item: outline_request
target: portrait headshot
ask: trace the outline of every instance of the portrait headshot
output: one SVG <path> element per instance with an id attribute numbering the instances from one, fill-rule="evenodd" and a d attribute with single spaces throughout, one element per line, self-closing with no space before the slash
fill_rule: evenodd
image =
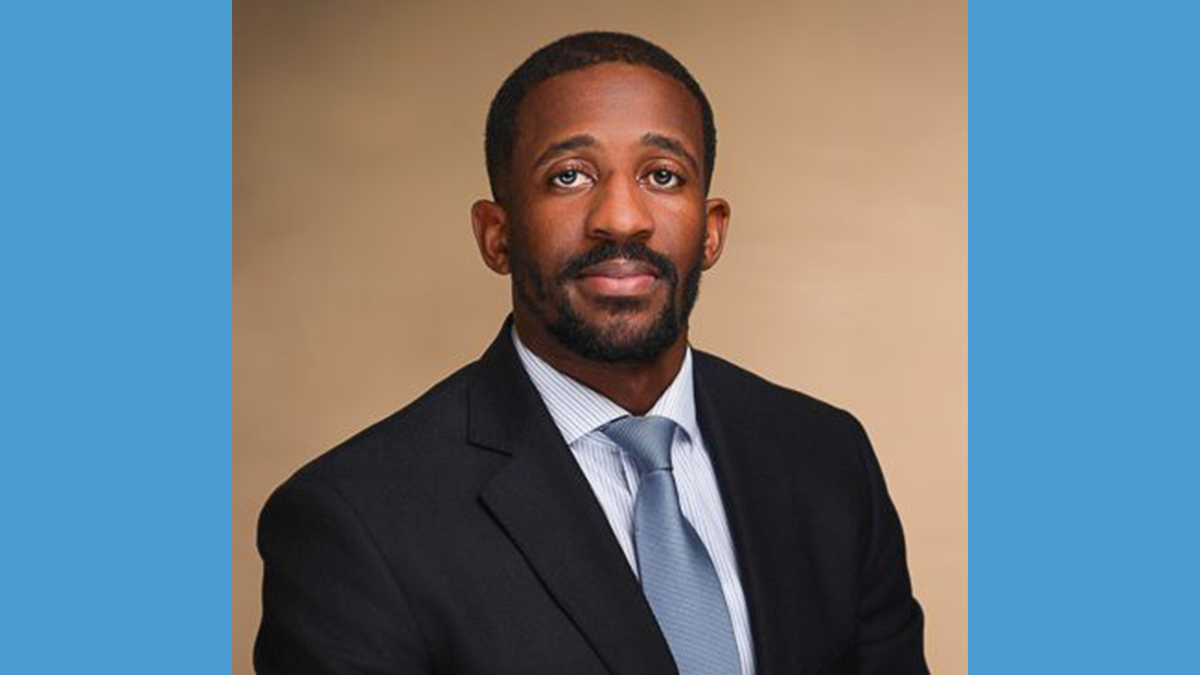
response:
<path id="1" fill-rule="evenodd" d="M 967 5 L 942 2 L 613 3 L 602 8 L 541 2 L 352 3 L 237 0 L 234 5 L 233 673 L 907 674 L 967 673 Z"/>

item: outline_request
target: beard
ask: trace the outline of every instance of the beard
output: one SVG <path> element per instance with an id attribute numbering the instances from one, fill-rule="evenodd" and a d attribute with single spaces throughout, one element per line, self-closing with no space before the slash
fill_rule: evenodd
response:
<path id="1" fill-rule="evenodd" d="M 533 261 L 527 259 L 519 245 L 510 248 L 514 292 L 517 300 L 531 310 L 560 344 L 582 358 L 603 363 L 651 363 L 676 342 L 685 328 L 698 296 L 704 243 L 703 238 L 683 283 L 682 295 L 677 292 L 680 282 L 678 270 L 671 260 L 640 242 L 623 244 L 605 243 L 569 260 L 551 280 L 542 277 Z M 578 278 L 581 271 L 590 266 L 613 259 L 624 259 L 646 262 L 654 267 L 660 279 L 667 283 L 667 300 L 662 309 L 650 324 L 641 330 L 629 329 L 618 321 L 604 327 L 587 322 L 573 307 L 565 287 L 568 282 Z M 601 300 L 599 305 L 613 317 L 639 312 L 647 302 L 643 299 L 614 297 Z M 545 308 L 553 303 L 554 315 L 548 317 Z"/>

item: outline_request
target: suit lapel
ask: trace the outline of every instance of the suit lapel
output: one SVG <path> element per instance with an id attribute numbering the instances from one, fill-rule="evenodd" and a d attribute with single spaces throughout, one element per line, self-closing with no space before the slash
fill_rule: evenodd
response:
<path id="1" fill-rule="evenodd" d="M 716 358 L 694 351 L 696 401 L 698 422 L 715 469 L 732 536 L 751 623 L 758 675 L 805 673 L 817 665 L 823 645 L 828 644 L 816 603 L 797 600 L 819 598 L 822 594 L 810 550 L 805 550 L 794 535 L 798 510 L 802 509 L 792 478 L 804 439 L 780 438 L 763 419 L 761 389 L 738 390 L 740 383 L 724 376 Z"/>
<path id="2" fill-rule="evenodd" d="M 509 461 L 482 491 L 481 500 L 527 560 L 541 581 L 612 673 L 675 673 L 669 650 L 627 562 L 590 487 L 521 364 L 510 339 L 510 320 L 471 374 L 469 440 L 480 447 L 510 455 Z"/>

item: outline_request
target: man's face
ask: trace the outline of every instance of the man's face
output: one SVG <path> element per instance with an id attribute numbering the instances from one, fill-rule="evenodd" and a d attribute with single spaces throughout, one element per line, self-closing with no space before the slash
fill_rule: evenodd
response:
<path id="1" fill-rule="evenodd" d="M 702 122 L 698 103 L 679 82 L 653 69 L 625 64 L 603 64 L 554 77 L 531 90 L 521 105 L 510 175 L 508 250 L 518 325 L 536 325 L 578 356 L 605 362 L 649 362 L 681 338 L 697 294 L 701 271 L 715 262 L 723 237 L 728 206 L 719 200 L 705 201 Z"/>

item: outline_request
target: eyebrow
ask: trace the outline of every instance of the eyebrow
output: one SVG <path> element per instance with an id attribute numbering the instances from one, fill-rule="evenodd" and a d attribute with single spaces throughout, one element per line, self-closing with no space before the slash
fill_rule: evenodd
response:
<path id="1" fill-rule="evenodd" d="M 662 134 L 649 132 L 642 136 L 642 144 L 648 146 L 657 147 L 666 150 L 687 161 L 694 173 L 699 174 L 699 166 L 694 157 L 690 154 L 679 140 Z"/>
<path id="2" fill-rule="evenodd" d="M 594 137 L 586 134 L 579 134 L 560 141 L 556 142 L 551 145 L 539 156 L 534 165 L 535 168 L 540 167 L 555 157 L 563 153 L 582 147 L 592 147 L 598 144 Z"/>

